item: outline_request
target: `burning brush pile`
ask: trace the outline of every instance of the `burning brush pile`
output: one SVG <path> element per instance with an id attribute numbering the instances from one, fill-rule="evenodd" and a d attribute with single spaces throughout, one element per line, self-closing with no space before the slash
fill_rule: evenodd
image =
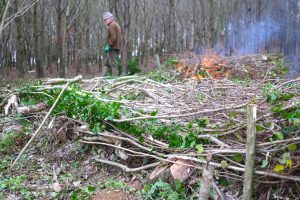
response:
<path id="1" fill-rule="evenodd" d="M 219 79 L 227 78 L 260 79 L 273 76 L 283 75 L 288 71 L 288 67 L 284 65 L 282 60 L 279 56 L 271 54 L 267 55 L 260 55 L 262 54 L 253 55 L 230 57 L 226 57 L 218 54 L 213 51 L 209 51 L 204 54 L 198 56 L 194 54 L 187 55 L 187 54 L 179 56 L 175 66 L 180 73 L 182 78 L 192 78 L 198 80 L 204 79 L 205 77 Z"/>
<path id="2" fill-rule="evenodd" d="M 36 132 L 39 143 L 48 140 L 58 141 L 63 144 L 74 143 L 92 146 L 93 148 L 104 147 L 113 151 L 117 158 L 113 159 L 102 154 L 90 155 L 90 159 L 122 170 L 129 173 L 148 171 L 148 179 L 153 183 L 158 180 L 173 184 L 178 180 L 186 186 L 184 197 L 207 195 L 211 189 L 216 199 L 239 199 L 242 195 L 245 170 L 247 130 L 247 105 L 257 105 L 256 130 L 256 140 L 254 164 L 254 194 L 259 199 L 278 199 L 299 197 L 300 173 L 300 134 L 300 81 L 274 78 L 276 63 L 266 54 L 237 58 L 233 57 L 229 58 L 213 56 L 188 59 L 179 58 L 176 66 L 180 71 L 181 76 L 188 79 L 171 82 L 158 82 L 147 77 L 131 76 L 112 79 L 101 77 L 86 80 L 79 76 L 73 79 L 49 79 L 38 85 L 24 87 L 14 91 L 2 90 L 1 95 L 7 116 L 19 113 L 32 120 L 36 115 L 43 116 L 47 125 L 40 124 L 40 132 Z M 149 198 L 162 198 L 160 193 L 151 193 Z M 229 80 L 229 77 L 248 77 L 247 82 L 240 79 Z M 207 188 L 202 185 L 212 186 Z"/>

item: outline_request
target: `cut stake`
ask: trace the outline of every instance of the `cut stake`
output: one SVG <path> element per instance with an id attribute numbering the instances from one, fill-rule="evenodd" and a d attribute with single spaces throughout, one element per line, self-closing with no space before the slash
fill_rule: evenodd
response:
<path id="1" fill-rule="evenodd" d="M 242 200 L 250 200 L 252 199 L 253 179 L 255 168 L 254 170 L 255 158 L 255 153 L 256 133 L 256 113 L 257 109 L 256 105 L 251 104 L 247 106 L 247 134 L 246 155 L 245 172 L 243 190 L 243 196 Z"/>

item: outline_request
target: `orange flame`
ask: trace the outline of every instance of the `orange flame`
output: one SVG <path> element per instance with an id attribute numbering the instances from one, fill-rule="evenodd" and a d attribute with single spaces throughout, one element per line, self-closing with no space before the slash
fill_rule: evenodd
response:
<path id="1" fill-rule="evenodd" d="M 201 56 L 201 62 L 193 65 L 186 65 L 182 62 L 177 62 L 176 67 L 182 76 L 189 77 L 190 77 L 195 80 L 200 80 L 205 78 L 206 77 L 211 77 L 219 79 L 227 77 L 230 75 L 230 71 L 226 68 L 227 65 L 225 59 L 221 59 L 223 58 L 213 51 L 208 51 L 208 52 Z"/>

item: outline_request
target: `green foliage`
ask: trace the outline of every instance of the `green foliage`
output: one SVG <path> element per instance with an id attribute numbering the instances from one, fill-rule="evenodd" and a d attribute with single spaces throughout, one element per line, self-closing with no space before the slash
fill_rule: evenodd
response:
<path id="1" fill-rule="evenodd" d="M 35 91 L 35 86 L 37 85 L 29 85 L 27 84 L 19 89 L 18 91 L 21 101 L 21 103 L 25 106 L 35 105 L 42 102 L 46 102 L 49 98 L 49 97 L 42 93 L 34 93 Z M 33 96 L 33 92 L 34 94 Z"/>
<path id="2" fill-rule="evenodd" d="M 242 154 L 235 154 L 233 157 L 233 159 L 235 162 L 242 163 L 244 159 L 243 158 Z"/>
<path id="3" fill-rule="evenodd" d="M 129 75 L 133 75 L 141 72 L 139 59 L 138 58 L 134 58 L 129 60 L 128 59 L 127 68 L 127 74 Z"/>
<path id="4" fill-rule="evenodd" d="M 169 74 L 163 72 L 158 70 L 154 70 L 149 72 L 148 72 L 146 76 L 148 77 L 148 78 L 161 83 L 164 83 L 172 79 Z"/>
<path id="5" fill-rule="evenodd" d="M 8 168 L 11 164 L 11 159 L 7 157 L 3 157 L 2 159 L 1 157 L 0 164 L 0 172 L 2 172 L 8 169 Z"/>
<path id="6" fill-rule="evenodd" d="M 162 69 L 163 68 L 167 68 L 172 66 L 178 62 L 177 59 L 177 57 L 173 56 L 169 58 L 161 64 Z"/>
<path id="7" fill-rule="evenodd" d="M 278 162 L 281 164 L 277 164 L 274 168 L 273 171 L 279 173 L 283 173 L 285 169 L 292 169 L 293 162 L 291 158 L 291 153 L 289 152 L 285 152 L 287 153 L 283 153 L 279 159 L 278 158 Z"/>
<path id="8" fill-rule="evenodd" d="M 23 134 L 19 134 L 13 131 L 12 131 L 8 133 L 4 133 L 4 135 L 2 137 L 0 141 L 0 153 L 4 153 L 3 154 L 7 153 L 13 149 L 15 148 L 16 144 L 16 139 L 20 138 Z"/>
<path id="9" fill-rule="evenodd" d="M 157 126 L 158 125 L 153 125 L 145 124 L 145 125 L 141 127 L 144 128 L 144 131 L 140 131 L 146 133 L 151 134 L 154 138 L 159 139 L 167 140 L 169 147 L 191 148 L 196 148 L 196 146 L 207 142 L 202 139 L 199 139 L 195 134 L 196 130 L 192 129 L 192 127 L 187 129 L 184 126 L 176 124 L 165 125 L 161 125 Z"/>
<path id="10" fill-rule="evenodd" d="M 52 114 L 56 115 L 63 114 L 71 118 L 78 119 L 88 123 L 90 128 L 94 132 L 100 132 L 108 128 L 109 128 L 104 121 L 110 121 L 113 119 L 119 119 L 121 115 L 127 115 L 128 111 L 120 108 L 121 104 L 114 102 L 103 102 L 99 100 L 92 94 L 88 92 L 82 91 L 78 85 L 74 84 L 71 85 L 69 90 L 65 91 L 54 110 Z M 126 122 L 122 123 L 111 123 L 121 130 L 134 135 L 140 137 L 141 141 L 143 140 L 143 134 L 151 134 L 154 138 L 163 140 L 168 143 L 170 147 L 190 148 L 194 148 L 198 145 L 207 143 L 202 139 L 198 139 L 196 135 L 205 127 L 206 127 L 209 122 L 208 117 L 203 119 L 197 119 L 196 122 L 198 126 L 193 127 L 192 122 L 188 128 L 182 125 L 175 124 L 163 125 L 156 120 L 151 119 L 142 121 L 138 124 L 134 124 Z M 48 95 L 32 95 L 28 93 L 28 91 L 35 92 L 32 88 L 25 88 L 22 92 L 23 96 L 22 101 L 29 103 L 31 102 L 46 101 L 51 107 L 62 89 L 53 89 L 44 92 Z M 152 112 L 148 115 L 154 116 L 158 114 L 156 110 Z M 101 98 L 108 98 L 103 95 Z M 48 97 L 49 94 L 53 99 Z"/>
<path id="11" fill-rule="evenodd" d="M 293 134 L 299 130 L 300 128 L 300 126 L 284 126 L 280 131 L 281 133 L 287 136 L 291 134 Z"/>
<path id="12" fill-rule="evenodd" d="M 2 15 L 3 15 L 7 0 L 0 0 L 0 19 L 2 19 Z"/>
<path id="13" fill-rule="evenodd" d="M 186 192 L 183 183 L 176 181 L 175 187 L 173 187 L 169 184 L 162 181 L 163 180 L 159 180 L 154 183 L 155 184 L 149 185 L 145 185 L 142 191 L 142 195 L 146 196 L 147 199 L 157 199 L 176 200 L 181 200 L 186 199 Z"/>
<path id="14" fill-rule="evenodd" d="M 140 66 L 140 62 L 138 57 L 134 57 L 134 58 L 128 60 L 127 63 L 127 75 L 133 75 L 141 72 Z M 119 71 L 119 76 L 122 69 L 122 63 L 120 58 L 117 58 L 116 61 L 117 66 Z"/>
<path id="15" fill-rule="evenodd" d="M 261 168 L 263 168 L 267 167 L 269 163 L 268 160 L 263 160 L 262 163 Z"/>
<path id="16" fill-rule="evenodd" d="M 206 117 L 202 119 L 197 119 L 199 118 L 195 119 L 195 121 L 198 125 L 200 127 L 204 128 L 208 125 L 209 121 L 209 119 L 210 118 Z"/>
<path id="17" fill-rule="evenodd" d="M 89 186 L 88 186 L 83 189 L 79 189 L 73 192 L 72 192 L 71 196 L 71 200 L 79 200 L 84 199 L 89 200 L 87 199 L 92 199 L 92 195 L 93 196 L 95 191 L 95 187 Z"/>
<path id="18" fill-rule="evenodd" d="M 263 89 L 263 94 L 267 99 L 268 102 L 273 104 L 277 103 L 281 101 L 285 101 L 289 100 L 294 97 L 294 94 L 290 93 L 285 93 L 278 89 L 274 84 L 269 83 L 265 85 Z"/>
<path id="19" fill-rule="evenodd" d="M 86 92 L 82 92 L 80 88 L 75 84 L 73 84 L 70 90 L 64 92 L 59 102 L 55 108 L 52 114 L 64 114 L 70 118 L 79 119 L 88 123 L 89 123 L 91 129 L 95 132 L 97 132 L 105 128 L 102 122 L 104 120 L 118 119 L 120 116 L 119 112 L 120 104 L 115 102 L 109 103 L 102 102 L 97 99 L 90 93 Z M 49 97 L 45 98 L 45 95 L 42 97 L 45 102 L 46 98 L 48 103 L 51 107 L 52 106 L 56 98 L 59 94 L 61 90 L 59 89 L 54 89 L 46 92 L 50 95 L 54 97 L 53 99 L 49 99 Z M 39 95 L 31 95 L 23 91 L 24 97 L 23 95 L 22 102 L 40 102 L 41 100 Z"/>
<path id="20" fill-rule="evenodd" d="M 121 99 L 132 100 L 143 100 L 145 97 L 144 93 L 140 92 L 141 93 L 136 93 L 138 94 L 134 93 L 127 94 L 123 96 L 121 96 L 119 97 L 120 101 Z"/>
<path id="21" fill-rule="evenodd" d="M 5 190 L 9 190 L 14 192 L 18 192 L 22 194 L 24 200 L 25 199 L 32 199 L 32 197 L 30 193 L 24 185 L 24 183 L 27 179 L 27 177 L 26 175 L 22 175 L 20 176 L 14 176 L 10 178 L 6 178 L 2 179 L 1 177 L 0 182 L 0 192 Z"/>
<path id="22" fill-rule="evenodd" d="M 273 77 L 277 77 L 281 75 L 285 75 L 289 70 L 289 67 L 283 58 L 281 58 L 276 60 L 272 63 L 276 65 L 276 66 L 272 71 L 272 75 Z"/>
<path id="23" fill-rule="evenodd" d="M 284 135 L 280 132 L 276 132 L 274 133 L 275 139 L 279 140 L 283 140 L 284 139 Z"/>
<path id="24" fill-rule="evenodd" d="M 127 193 L 130 192 L 136 191 L 136 189 L 132 187 L 127 185 L 126 183 L 122 181 L 118 181 L 114 180 L 112 178 L 110 179 L 104 183 L 99 186 L 102 188 L 109 188 L 113 189 L 117 191 L 123 191 Z"/>
<path id="25" fill-rule="evenodd" d="M 146 75 L 148 78 L 153 80 L 157 82 L 165 83 L 169 81 L 174 81 L 176 77 L 171 73 L 170 72 L 169 68 L 178 62 L 176 57 L 171 57 L 164 62 L 163 62 L 160 69 L 158 69 L 148 72 Z"/>
<path id="26" fill-rule="evenodd" d="M 295 144 L 289 144 L 288 146 L 288 150 L 292 152 L 297 150 L 297 145 Z"/>
<path id="27" fill-rule="evenodd" d="M 276 113 L 280 118 L 285 119 L 289 122 L 290 125 L 282 128 L 282 131 L 276 132 L 275 131 L 273 139 L 276 139 L 281 140 L 288 136 L 288 134 L 296 131 L 300 126 L 300 105 L 298 105 L 289 109 L 283 109 L 284 107 L 284 101 L 287 101 L 291 99 L 296 95 L 292 93 L 285 93 L 277 88 L 276 86 L 270 83 L 269 83 L 263 88 L 263 93 L 267 99 L 267 100 L 272 106 L 272 112 Z M 290 86 L 293 87 L 292 83 Z"/>

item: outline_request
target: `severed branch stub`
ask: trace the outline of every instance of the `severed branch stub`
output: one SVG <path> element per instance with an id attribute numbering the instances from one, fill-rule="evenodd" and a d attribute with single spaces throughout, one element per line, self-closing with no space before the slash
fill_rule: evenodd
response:
<path id="1" fill-rule="evenodd" d="M 247 133 L 246 154 L 246 161 L 245 172 L 243 188 L 243 200 L 251 200 L 252 198 L 253 178 L 254 174 L 255 154 L 255 150 L 256 130 L 256 115 L 257 107 L 258 106 L 251 104 L 247 106 Z"/>
<path id="2" fill-rule="evenodd" d="M 129 168 L 126 166 L 122 164 L 112 161 L 105 160 L 98 158 L 94 158 L 95 161 L 109 165 L 121 168 L 124 172 L 128 172 L 128 173 L 132 172 L 136 172 L 144 170 L 151 168 L 153 168 L 161 164 L 161 162 L 157 162 L 153 163 L 143 166 L 136 168 Z"/>
<path id="3" fill-rule="evenodd" d="M 30 115 L 41 111 L 47 108 L 48 107 L 47 103 L 43 102 L 32 106 L 24 107 L 17 107 L 17 111 L 22 114 L 25 115 Z"/>
<path id="4" fill-rule="evenodd" d="M 58 78 L 48 79 L 45 84 L 53 85 L 54 84 L 67 83 L 65 82 L 70 83 L 77 82 L 81 80 L 82 80 L 82 75 L 79 75 L 71 79 Z"/>
<path id="5" fill-rule="evenodd" d="M 207 157 L 207 161 L 206 165 L 203 169 L 202 176 L 201 186 L 199 194 L 199 199 L 204 200 L 208 200 L 209 198 L 210 189 L 213 187 L 213 175 L 214 167 L 208 163 L 211 161 L 212 157 L 212 156 L 210 153 Z"/>

